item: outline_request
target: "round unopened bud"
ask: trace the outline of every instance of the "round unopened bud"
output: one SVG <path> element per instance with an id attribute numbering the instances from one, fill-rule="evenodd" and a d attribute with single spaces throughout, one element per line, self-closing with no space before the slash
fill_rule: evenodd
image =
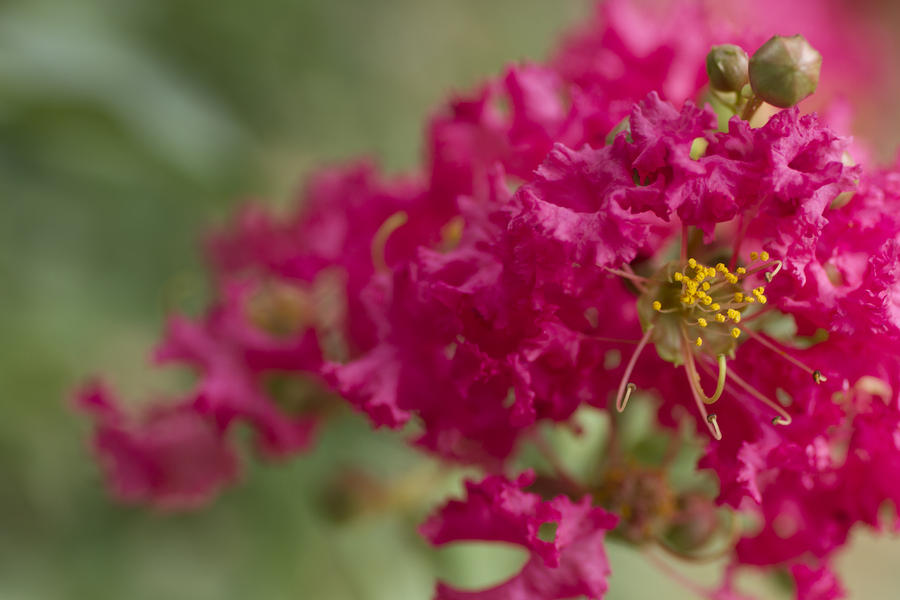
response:
<path id="1" fill-rule="evenodd" d="M 774 36 L 754 53 L 749 62 L 749 75 L 751 87 L 756 95 L 769 104 L 783 108 L 787 108 L 795 105 L 815 91 L 818 83 L 822 60 L 821 54 L 812 47 L 802 35 L 796 35 L 791 37 Z"/>
<path id="2" fill-rule="evenodd" d="M 731 44 L 724 44 L 712 47 L 706 58 L 706 69 L 712 89 L 724 92 L 730 92 L 739 91 L 748 81 L 748 65 L 749 59 L 747 54 L 741 47 Z"/>

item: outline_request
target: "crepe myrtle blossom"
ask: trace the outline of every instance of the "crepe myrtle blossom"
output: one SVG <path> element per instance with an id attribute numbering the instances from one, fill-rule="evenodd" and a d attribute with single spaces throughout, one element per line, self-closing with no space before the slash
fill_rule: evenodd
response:
<path id="1" fill-rule="evenodd" d="M 790 415 L 771 399 L 758 394 L 738 371 L 726 366 L 747 337 L 820 382 L 827 376 L 793 357 L 750 322 L 776 309 L 779 299 L 766 296 L 766 286 L 776 275 L 801 277 L 833 199 L 853 185 L 854 170 L 841 163 L 845 144 L 814 119 L 787 110 L 756 131 L 735 118 L 728 132 L 716 132 L 714 114 L 687 104 L 680 112 L 652 94 L 631 113 L 632 129 L 604 148 L 574 150 L 557 145 L 531 181 L 504 202 L 502 183 L 495 178 L 496 195 L 464 213 L 466 224 L 460 246 L 446 252 L 421 249 L 418 258 L 396 272 L 386 337 L 371 355 L 335 368 L 338 379 L 360 376 L 362 364 L 377 366 L 364 387 L 352 383 L 341 390 L 362 406 L 387 403 L 406 415 L 419 410 L 425 417 L 426 438 L 431 439 L 433 410 L 438 412 L 433 436 L 451 445 L 431 449 L 460 458 L 451 447 L 454 438 L 471 451 L 483 436 L 495 458 L 504 459 L 515 449 L 514 440 L 540 419 L 565 420 L 583 400 L 605 407 L 604 356 L 616 338 L 643 331 L 618 385 L 617 407 L 623 409 L 635 384 L 628 382 L 646 346 L 651 343 L 660 359 L 684 367 L 687 391 L 713 435 L 720 438 L 717 421 L 705 408 L 720 399 L 728 382 L 765 405 L 778 423 L 790 423 Z M 709 361 L 718 371 L 714 392 L 704 393 L 699 376 Z M 426 395 L 420 391 L 441 374 L 453 375 L 439 393 Z M 716 226 L 733 233 L 730 247 L 716 241 Z M 743 252 L 743 243 L 780 251 L 777 259 L 767 250 Z M 479 411 L 461 408 L 482 394 L 496 400 L 478 400 Z M 689 155 L 699 139 L 707 144 L 704 156 Z M 660 367 L 652 358 L 647 363 L 656 374 Z M 487 419 L 489 407 L 496 411 L 496 420 Z M 734 266 L 743 255 L 747 266 Z M 498 455 L 500 439 L 508 440 Z"/>
<path id="2" fill-rule="evenodd" d="M 737 429 L 734 441 L 745 448 L 756 439 L 783 439 L 811 420 L 824 428 L 841 419 L 830 400 L 815 404 L 816 393 L 833 393 L 833 386 L 874 376 L 851 372 L 833 351 L 840 346 L 834 321 L 809 322 L 811 316 L 790 297 L 766 295 L 770 283 L 801 292 L 809 283 L 807 274 L 819 268 L 817 257 L 832 220 L 842 221 L 848 212 L 840 194 L 853 189 L 858 170 L 845 164 L 846 143 L 812 117 L 801 117 L 796 110 L 782 112 L 756 131 L 734 118 L 727 132 L 715 132 L 713 115 L 687 104 L 680 112 L 651 95 L 632 112 L 630 129 L 602 150 L 556 148 L 530 181 L 486 221 L 502 228 L 466 223 L 475 232 L 456 249 L 436 255 L 426 251 L 414 265 L 421 285 L 394 297 L 428 304 L 428 321 L 450 325 L 435 328 L 431 352 L 420 351 L 429 335 L 409 336 L 417 362 L 434 356 L 441 368 L 426 370 L 401 358 L 397 369 L 378 369 L 388 379 L 378 393 L 379 402 L 404 387 L 403 364 L 413 364 L 415 373 L 455 373 L 453 363 L 471 364 L 471 349 L 458 360 L 459 347 L 479 345 L 482 357 L 508 360 L 507 381 L 515 392 L 537 362 L 510 346 L 517 338 L 506 331 L 513 310 L 524 310 L 517 322 L 534 322 L 537 314 L 550 315 L 555 327 L 540 328 L 579 341 L 567 346 L 575 352 L 597 344 L 617 343 L 591 334 L 587 315 L 579 324 L 573 296 L 585 301 L 594 292 L 600 316 L 614 316 L 603 324 L 603 334 L 629 328 L 629 313 L 600 302 L 632 293 L 631 325 L 643 332 L 618 384 L 617 407 L 623 409 L 633 388 L 630 375 L 663 392 L 662 412 L 691 401 L 716 440 L 722 438 L 717 415 L 706 410 L 722 398 L 722 419 Z M 795 317 L 803 328 L 817 325 L 836 334 L 830 353 L 808 359 L 801 350 L 774 338 L 766 329 L 779 315 Z M 492 404 L 479 395 L 479 405 L 507 411 L 508 435 L 487 435 L 488 440 L 508 439 L 560 405 L 514 394 L 511 399 L 498 384 Z M 810 553 L 823 556 L 843 543 L 852 521 L 878 518 L 866 513 L 848 521 L 839 505 L 823 516 L 838 526 L 834 543 L 820 547 L 803 546 L 768 565 Z M 469 423 L 485 423 L 467 409 L 438 420 L 445 435 L 454 428 L 469 447 L 479 439 Z M 568 363 L 557 358 L 553 367 L 567 385 L 578 380 L 579 356 L 571 355 Z M 783 407 L 773 383 L 794 381 L 795 411 Z M 686 375 L 679 386 L 660 376 L 660 360 L 679 366 Z M 740 455 L 724 443 L 712 444 L 706 462 L 713 465 L 719 450 L 725 457 Z M 595 389 L 602 353 L 593 348 L 588 389 Z M 747 472 L 721 477 L 726 494 L 731 482 L 748 484 Z M 646 358 L 644 374 L 639 352 L 650 343 L 658 356 Z M 518 338 L 525 347 L 534 347 L 527 329 L 518 327 Z M 381 356 L 407 356 L 395 341 Z M 700 373 L 710 373 L 715 391 L 705 393 Z M 502 331 L 507 346 L 496 348 L 490 336 Z M 778 377 L 760 378 L 770 365 L 777 365 Z M 401 321 L 425 309 L 397 311 Z M 460 343 L 449 353 L 438 352 L 454 338 Z M 454 402 L 438 401 L 439 407 L 461 406 L 462 393 Z M 531 293 L 531 302 L 515 301 L 524 289 Z M 498 373 L 493 367 L 480 376 L 485 382 Z M 741 251 L 747 244 L 771 250 Z M 485 234 L 498 236 L 492 244 L 483 243 Z M 728 367 L 729 360 L 750 369 Z M 585 397 L 602 405 L 605 398 Z M 748 449 L 745 465 L 754 459 Z M 715 235 L 718 227 L 729 235 Z"/>
<path id="3" fill-rule="evenodd" d="M 631 359 L 620 369 L 615 404 L 622 411 L 636 385 L 661 392 L 661 422 L 675 424 L 675 408 L 692 404 L 714 439 L 704 461 L 719 473 L 723 489 L 720 500 L 741 507 L 745 497 L 760 503 L 759 513 L 786 521 L 773 495 L 764 498 L 749 475 L 759 457 L 751 445 L 769 439 L 785 452 L 792 435 L 826 429 L 845 419 L 829 397 L 836 388 L 872 375 L 851 371 L 841 359 L 840 342 L 834 321 L 810 322 L 807 274 L 815 270 L 832 217 L 840 223 L 847 215 L 842 194 L 854 189 L 859 170 L 846 164 L 846 143 L 814 118 L 789 109 L 755 130 L 736 117 L 725 132 L 716 131 L 714 114 L 687 103 L 680 111 L 652 94 L 633 109 L 627 129 L 605 148 L 574 150 L 558 145 L 528 182 L 505 201 L 501 172 L 493 177 L 493 196 L 464 206 L 464 234 L 458 247 L 440 252 L 426 249 L 394 275 L 390 333 L 371 355 L 360 360 L 372 369 L 362 371 L 352 362 L 336 370 L 354 374 L 343 394 L 363 393 L 357 404 L 385 403 L 422 418 L 425 432 L 419 442 L 449 458 L 505 460 L 537 421 L 566 419 L 573 412 L 572 397 L 604 407 L 610 386 L 605 354 L 635 330 L 641 333 Z M 823 558 L 844 543 L 849 526 L 858 521 L 877 523 L 877 515 L 861 513 L 848 520 L 845 506 L 827 506 L 821 525 L 836 532 L 831 542 L 821 537 L 822 527 L 796 527 L 810 536 L 782 555 L 768 550 L 751 559 L 752 537 L 738 542 L 738 557 L 751 564 L 780 564 L 809 554 Z M 767 329 L 785 317 L 835 333 L 835 340 L 808 352 L 774 337 Z M 770 460 L 786 477 L 801 480 L 779 453 Z M 667 362 L 685 373 L 681 380 L 662 376 Z M 778 383 L 793 395 L 793 411 L 781 403 Z M 426 395 L 421 390 L 443 376 L 446 384 Z M 808 301 L 800 304 L 784 293 L 792 288 Z M 720 419 L 735 431 L 722 441 Z M 834 475 L 822 472 L 822 484 L 834 485 Z M 808 502 L 820 491 L 807 481 Z M 705 392 L 702 373 L 714 384 L 713 392 Z M 774 295 L 766 290 L 774 281 L 784 292 Z M 804 457 L 811 440 L 795 443 Z M 655 348 L 655 356 L 641 356 L 647 345 Z M 352 383 L 362 373 L 367 386 Z"/>
<path id="4" fill-rule="evenodd" d="M 547 600 L 605 595 L 610 569 L 604 546 L 606 536 L 685 558 L 728 557 L 723 582 L 711 588 L 680 580 L 701 597 L 743 599 L 733 579 L 743 565 L 790 570 L 800 600 L 841 598 L 844 591 L 829 565 L 856 523 L 882 528 L 884 502 L 900 503 L 900 379 L 900 210 L 898 168 L 866 171 L 851 159 L 857 148 L 816 115 L 803 114 L 796 105 L 819 87 L 819 68 L 847 33 L 826 19 L 813 21 L 821 55 L 802 36 L 773 37 L 757 23 L 734 31 L 735 14 L 693 2 L 673 3 L 671 20 L 614 0 L 601 8 L 603 23 L 571 34 L 549 64 L 517 64 L 471 93 L 456 96 L 434 115 L 426 128 L 426 165 L 410 175 L 385 177 L 367 160 L 324 170 L 314 176 L 287 219 L 250 205 L 208 240 L 216 297 L 200 318 L 172 315 L 154 361 L 188 368 L 196 378 L 189 392 L 130 412 L 101 383 L 86 384 L 75 401 L 95 422 L 93 448 L 118 499 L 172 509 L 196 507 L 239 478 L 238 426 L 251 430 L 251 448 L 265 459 L 282 459 L 312 448 L 316 430 L 347 402 L 377 426 L 407 431 L 414 445 L 445 461 L 479 467 L 487 474 L 434 513 L 420 530 L 433 545 L 478 540 L 515 544 L 530 554 L 519 575 L 480 592 L 438 584 L 436 599 Z M 611 425 L 603 456 L 590 475 L 575 478 L 540 433 L 547 426 L 571 427 L 578 409 L 602 410 Z M 657 416 L 652 433 L 676 448 L 655 462 L 631 454 L 617 432 L 618 414 L 635 402 L 652 402 Z M 703 446 L 698 475 L 717 478 L 717 489 L 676 481 L 671 468 L 685 421 Z M 512 476 L 528 443 L 539 447 L 552 469 Z M 751 532 L 740 529 L 742 516 L 758 524 Z"/>
<path id="5" fill-rule="evenodd" d="M 539 496 L 520 489 L 534 482 L 534 474 L 527 471 L 511 482 L 500 476 L 491 476 L 478 483 L 466 482 L 466 498 L 447 502 L 420 527 L 421 534 L 433 544 L 440 545 L 463 540 L 502 542 L 519 546 L 527 550 L 530 556 L 520 572 L 494 588 L 478 591 L 457 590 L 445 584 L 439 584 L 434 597 L 438 600 L 551 600 L 578 597 L 601 598 L 607 592 L 610 569 L 603 542 L 605 534 L 616 526 L 617 518 L 600 507 L 593 507 L 589 496 L 576 503 L 564 494 L 546 502 Z M 552 540 L 544 540 L 539 536 L 541 525 L 555 525 Z"/>
<path id="6" fill-rule="evenodd" d="M 409 179 L 385 182 L 376 177 L 370 164 L 362 163 L 337 170 L 325 171 L 312 181 L 306 192 L 303 211 L 293 220 L 283 224 L 252 208 L 240 214 L 229 233 L 216 233 L 209 242 L 220 296 L 199 321 L 182 315 L 170 315 L 166 335 L 152 357 L 158 364 L 186 366 L 196 374 L 196 382 L 186 399 L 176 401 L 177 412 L 169 400 L 154 402 L 146 410 L 149 418 L 130 418 L 115 412 L 116 420 L 109 420 L 110 411 L 88 410 L 97 423 L 94 446 L 104 464 L 123 465 L 134 461 L 121 444 L 108 443 L 110 424 L 129 423 L 121 430 L 136 440 L 154 440 L 162 415 L 176 414 L 194 423 L 198 445 L 207 445 L 212 431 L 218 444 L 230 448 L 232 430 L 246 424 L 254 434 L 254 448 L 263 458 L 280 459 L 309 449 L 319 424 L 335 412 L 336 400 L 327 389 L 324 367 L 327 359 L 339 359 L 370 345 L 375 327 L 362 307 L 365 300 L 360 291 L 377 270 L 417 243 L 395 235 L 390 242 L 377 243 L 384 220 L 409 207 L 421 193 L 421 186 Z M 164 508 L 176 507 L 167 497 L 183 491 L 198 495 L 177 473 L 158 468 L 154 478 L 174 477 L 138 494 L 129 492 L 131 484 L 122 480 L 125 466 L 107 470 L 114 493 L 125 501 L 148 501 Z M 168 464 L 175 449 L 147 441 L 141 451 L 145 462 Z M 91 398 L 105 398 L 103 405 L 116 406 L 107 393 L 100 395 L 91 384 L 79 393 L 77 405 L 85 410 L 98 404 Z M 235 477 L 207 478 L 207 497 Z M 371 218 L 351 219 L 363 211 L 371 212 Z"/>
<path id="7" fill-rule="evenodd" d="M 221 487 L 232 483 L 238 476 L 237 458 L 216 427 L 191 409 L 190 401 L 167 405 L 153 406 L 140 417 L 134 418 L 127 416 L 105 387 L 96 382 L 86 386 L 78 398 L 79 408 L 94 416 L 97 422 L 97 430 L 94 439 L 94 448 L 116 497 L 126 502 L 151 502 L 162 508 L 171 509 L 195 507 L 207 503 Z"/>

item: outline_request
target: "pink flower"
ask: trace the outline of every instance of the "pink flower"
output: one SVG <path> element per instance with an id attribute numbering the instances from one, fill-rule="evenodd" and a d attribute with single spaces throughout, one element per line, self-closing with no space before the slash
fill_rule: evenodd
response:
<path id="1" fill-rule="evenodd" d="M 415 177 L 384 180 L 370 163 L 361 162 L 340 168 L 324 170 L 313 177 L 305 192 L 298 200 L 298 210 L 288 219 L 281 221 L 258 206 L 249 206 L 237 216 L 231 227 L 214 235 L 209 243 L 211 257 L 221 277 L 233 279 L 251 274 L 274 277 L 298 284 L 311 285 L 324 274 L 335 280 L 332 301 L 347 303 L 336 327 L 349 351 L 367 350 L 373 343 L 376 325 L 367 318 L 362 290 L 372 278 L 377 267 L 385 268 L 413 254 L 417 245 L 437 239 L 438 229 L 451 217 L 439 215 L 441 208 L 426 202 L 421 184 Z M 381 242 L 374 238 L 391 215 L 401 215 L 413 225 L 404 227 L 398 220 L 398 230 Z"/>
<path id="2" fill-rule="evenodd" d="M 566 36 L 553 64 L 564 79 L 574 83 L 573 103 L 595 132 L 584 139 L 593 143 L 602 139 L 610 129 L 631 112 L 632 103 L 653 91 L 677 105 L 696 99 L 707 82 L 703 61 L 711 46 L 724 43 L 738 44 L 751 53 L 774 34 L 802 34 L 822 53 L 829 77 L 823 79 L 815 96 L 804 104 L 806 111 L 834 107 L 836 99 L 851 97 L 856 107 L 871 105 L 874 99 L 886 95 L 879 85 L 890 77 L 891 65 L 883 57 L 891 55 L 890 34 L 859 11 L 857 4 L 843 0 L 798 0 L 787 3 L 774 0 L 733 0 L 727 3 L 712 3 L 701 0 L 658 0 L 644 4 L 625 0 L 598 1 L 595 19 Z M 847 124 L 846 110 L 832 110 L 835 126 Z"/>
<path id="3" fill-rule="evenodd" d="M 95 383 L 82 388 L 76 399 L 77 406 L 92 416 L 96 424 L 93 442 L 94 449 L 105 471 L 111 492 L 123 502 L 150 503 L 164 509 L 182 509 L 204 504 L 223 487 L 234 482 L 238 475 L 237 459 L 218 428 L 193 410 L 189 402 L 154 406 L 135 419 L 122 413 L 117 402 L 103 386 Z"/>
<path id="4" fill-rule="evenodd" d="M 831 218 L 846 222 L 847 215 L 832 206 L 841 192 L 852 189 L 856 170 L 841 162 L 844 143 L 814 118 L 786 110 L 755 131 L 734 120 L 728 132 L 714 132 L 712 119 L 689 104 L 679 112 L 652 95 L 634 109 L 631 130 L 601 149 L 570 150 L 558 144 L 528 183 L 504 202 L 502 191 L 478 204 L 495 210 L 464 209 L 466 224 L 460 246 L 445 252 L 421 249 L 416 261 L 394 273 L 388 335 L 380 349 L 379 403 L 398 407 L 423 419 L 425 445 L 450 458 L 476 459 L 493 468 L 486 456 L 504 461 L 535 422 L 566 419 L 583 402 L 605 407 L 619 380 L 617 401 L 623 405 L 630 393 L 626 381 L 661 394 L 660 422 L 675 425 L 677 410 L 693 404 L 714 437 L 725 439 L 711 443 L 703 464 L 719 474 L 723 502 L 761 514 L 763 532 L 738 544 L 736 557 L 745 564 L 789 563 L 808 555 L 825 557 L 844 544 L 854 522 L 878 523 L 873 507 L 893 497 L 893 489 L 875 489 L 863 507 L 855 506 L 838 483 L 891 465 L 897 449 L 866 447 L 879 437 L 861 438 L 871 406 L 850 397 L 852 411 L 832 401 L 845 384 L 886 376 L 894 358 L 877 361 L 840 334 L 832 309 L 823 310 L 805 290 L 821 255 L 831 256 Z M 835 338 L 804 351 L 775 338 L 763 327 L 743 322 L 755 313 L 791 315 L 832 332 Z M 613 338 L 640 338 L 656 350 L 607 367 L 613 349 L 621 356 L 622 344 Z M 689 227 L 707 232 L 705 238 L 684 239 L 685 250 L 705 259 L 678 258 L 677 231 Z M 832 448 L 860 443 L 868 439 L 846 463 L 836 463 Z M 846 297 L 843 301 L 865 315 L 877 316 L 876 304 Z M 885 260 L 866 268 L 887 276 L 885 287 L 892 280 Z M 709 142 L 703 156 L 690 157 L 696 138 Z M 896 409 L 878 412 L 877 422 L 889 427 Z M 854 329 L 871 330 L 869 323 L 853 316 Z M 742 242 L 768 251 L 747 253 Z M 781 391 L 791 396 L 789 406 L 780 405 Z M 860 356 L 860 364 L 845 360 L 847 353 Z M 708 417 L 707 406 L 715 404 L 716 415 Z M 636 169 L 641 183 L 628 175 Z M 596 324 L 587 315 L 594 307 Z"/>
<path id="5" fill-rule="evenodd" d="M 711 45 L 725 41 L 734 42 L 725 31 L 713 26 L 710 12 L 699 2 L 659 2 L 651 8 L 640 9 L 635 3 L 620 0 L 598 3 L 595 20 L 568 36 L 553 63 L 566 79 L 575 83 L 580 92 L 574 101 L 592 114 L 594 120 L 601 120 L 597 127 L 602 137 L 624 117 L 628 115 L 634 102 L 653 91 L 678 104 L 694 97 L 706 81 L 704 58 Z"/>
<path id="6" fill-rule="evenodd" d="M 157 362 L 189 364 L 200 372 L 193 407 L 225 429 L 238 421 L 248 422 L 257 434 L 257 448 L 269 457 L 285 456 L 306 449 L 309 445 L 319 417 L 313 411 L 292 409 L 291 403 L 307 403 L 306 409 L 313 409 L 324 393 L 317 388 L 316 380 L 322 364 L 318 343 L 314 332 L 301 330 L 286 338 L 277 338 L 250 322 L 247 303 L 254 288 L 243 286 L 229 286 L 225 304 L 212 310 L 204 323 L 195 323 L 181 317 L 170 318 L 167 337 L 156 351 Z M 270 390 L 268 385 L 279 385 L 273 378 L 287 378 L 301 384 L 310 381 L 303 389 Z"/>
<path id="7" fill-rule="evenodd" d="M 592 508 L 589 496 L 577 503 L 562 495 L 550 501 L 542 501 L 538 495 L 521 491 L 535 480 L 533 474 L 525 473 L 512 483 L 499 476 L 488 477 L 480 483 L 466 482 L 466 499 L 450 501 L 424 523 L 420 530 L 423 536 L 435 545 L 443 545 L 454 541 L 473 540 L 502 542 L 521 546 L 530 552 L 530 558 L 518 574 L 493 588 L 479 591 L 461 591 L 439 583 L 436 593 L 437 600 L 557 600 L 582 596 L 597 600 L 605 595 L 610 570 L 603 544 L 605 533 L 615 527 L 618 519 L 600 508 Z M 542 540 L 539 536 L 540 527 L 546 524 L 556 524 L 553 541 Z"/>
<path id="8" fill-rule="evenodd" d="M 490 168 L 499 162 L 509 174 L 527 179 L 534 167 L 538 165 L 557 139 L 571 127 L 569 109 L 564 100 L 568 87 L 555 70 L 533 64 L 509 67 L 504 76 L 487 82 L 471 96 L 454 98 L 431 122 L 428 131 L 430 186 L 432 194 L 446 198 L 452 205 L 459 196 L 471 196 Z"/>
<path id="9" fill-rule="evenodd" d="M 696 226 L 711 234 L 717 225 L 739 229 L 756 244 L 785 252 L 778 268 L 799 281 L 826 220 L 823 214 L 840 191 L 850 188 L 855 171 L 841 164 L 842 143 L 811 117 L 799 117 L 795 111 L 785 111 L 760 130 L 749 130 L 736 121 L 728 133 L 715 133 L 713 117 L 687 104 L 680 113 L 652 94 L 634 109 L 631 134 L 622 133 L 609 147 L 574 151 L 558 145 L 529 181 L 508 201 L 499 173 L 492 180 L 493 196 L 479 199 L 479 208 L 464 208 L 465 232 L 458 248 L 441 253 L 422 248 L 416 261 L 396 271 L 386 316 L 388 336 L 365 362 L 375 367 L 374 357 L 399 364 L 378 364 L 379 375 L 365 385 L 338 386 L 358 405 L 391 406 L 402 422 L 413 411 L 425 420 L 427 445 L 450 457 L 469 455 L 476 440 L 502 441 L 489 455 L 502 461 L 515 446 L 514 440 L 539 419 L 565 420 L 583 400 L 605 406 L 605 394 L 598 389 L 607 351 L 618 346 L 591 336 L 630 337 L 640 328 L 633 299 L 605 267 L 616 267 L 638 259 L 659 269 L 663 261 L 654 257 L 673 234 L 673 225 L 660 219 L 678 219 L 679 227 Z M 696 138 L 709 139 L 706 155 L 692 159 L 689 152 Z M 584 319 L 589 308 L 606 319 L 601 332 Z M 362 366 L 354 363 L 335 369 L 339 380 L 356 371 Z M 436 380 L 453 381 L 438 393 L 424 391 Z M 452 447 L 463 442 L 470 448 L 463 452 Z M 636 183 L 631 172 L 636 171 L 645 183 Z M 471 401 L 481 408 L 463 409 Z M 682 386 L 674 399 L 689 391 Z M 657 387 L 651 376 L 647 385 Z"/>

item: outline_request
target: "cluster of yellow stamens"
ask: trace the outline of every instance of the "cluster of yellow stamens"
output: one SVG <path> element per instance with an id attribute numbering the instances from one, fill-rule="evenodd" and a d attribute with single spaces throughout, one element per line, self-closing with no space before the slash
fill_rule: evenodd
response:
<path id="1" fill-rule="evenodd" d="M 739 287 L 743 278 L 749 274 L 746 267 L 738 267 L 733 271 L 721 262 L 713 267 L 701 264 L 694 258 L 690 258 L 683 269 L 672 273 L 670 282 L 681 287 L 678 297 L 679 305 L 666 307 L 661 299 L 656 300 L 651 304 L 654 310 L 664 313 L 676 312 L 682 314 L 689 325 L 695 325 L 704 330 L 713 324 L 725 324 L 730 322 L 732 326 L 724 330 L 720 327 L 716 328 L 716 333 L 726 333 L 735 339 L 740 338 L 741 330 L 737 325 L 741 320 L 741 311 L 756 303 L 763 304 L 767 302 L 764 286 L 759 286 L 748 292 Z M 752 270 L 751 274 L 764 268 L 769 259 L 768 252 L 751 252 L 751 261 L 764 263 Z M 699 335 L 693 340 L 696 347 L 702 347 L 704 340 Z"/>

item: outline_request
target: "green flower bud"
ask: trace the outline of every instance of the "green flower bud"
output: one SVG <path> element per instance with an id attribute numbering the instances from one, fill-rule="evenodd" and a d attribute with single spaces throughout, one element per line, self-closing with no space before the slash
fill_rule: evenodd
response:
<path id="1" fill-rule="evenodd" d="M 739 91 L 748 81 L 748 54 L 738 46 L 730 44 L 724 44 L 712 47 L 706 58 L 706 68 L 711 88 L 718 91 L 727 92 Z"/>
<path id="2" fill-rule="evenodd" d="M 749 62 L 749 75 L 750 83 L 755 94 L 769 104 L 783 108 L 787 108 L 795 105 L 815 91 L 818 83 L 822 60 L 821 55 L 800 34 L 790 37 L 774 36 L 754 53 Z"/>

